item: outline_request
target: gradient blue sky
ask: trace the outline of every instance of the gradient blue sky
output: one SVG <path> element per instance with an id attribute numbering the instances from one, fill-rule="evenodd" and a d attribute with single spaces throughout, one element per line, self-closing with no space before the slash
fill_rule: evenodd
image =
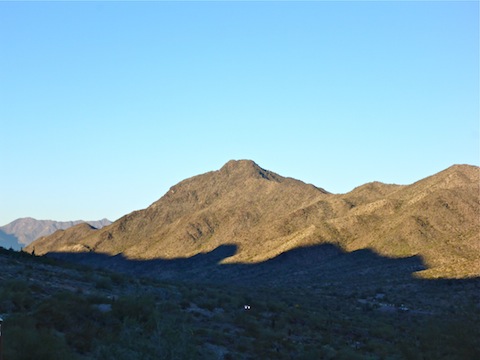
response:
<path id="1" fill-rule="evenodd" d="M 0 2 L 0 159 L 2 172 L 0 180 L 0 226 L 27 215 L 38 219 L 71 220 L 115 219 L 134 210 L 144 208 L 162 196 L 172 186 L 187 177 L 217 169 L 230 159 L 251 159 L 269 170 L 314 184 L 334 193 L 344 193 L 368 181 L 408 184 L 458 163 L 479 164 L 479 4 L 474 2 L 54 2 Z"/>

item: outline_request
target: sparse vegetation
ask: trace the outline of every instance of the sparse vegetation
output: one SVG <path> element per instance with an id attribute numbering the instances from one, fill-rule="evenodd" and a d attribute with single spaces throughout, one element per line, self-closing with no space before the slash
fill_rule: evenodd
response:
<path id="1" fill-rule="evenodd" d="M 146 209 L 126 215 L 108 227 L 95 230 L 79 225 L 38 240 L 26 247 L 27 252 L 35 251 L 37 255 L 59 251 L 70 251 L 80 257 L 79 250 L 87 254 L 94 248 L 95 252 L 145 260 L 183 258 L 211 252 L 218 247 L 231 245 L 228 262 L 257 263 L 274 258 L 300 247 L 333 244 L 338 248 L 350 252 L 363 249 L 368 249 L 383 257 L 404 258 L 415 256 L 422 259 L 422 264 L 411 271 L 423 278 L 462 278 L 480 276 L 478 257 L 480 238 L 480 204 L 479 197 L 480 172 L 477 166 L 457 165 L 410 185 L 390 185 L 377 182 L 365 184 L 345 194 L 333 194 L 291 178 L 286 178 L 261 168 L 251 160 L 229 161 L 219 170 L 192 177 L 177 184 L 163 197 Z M 102 259 L 91 259 L 92 263 Z"/>
<path id="2" fill-rule="evenodd" d="M 178 282 L 161 282 L 75 266 L 10 251 L 1 250 L 0 261 L 3 271 L 0 277 L 0 313 L 4 320 L 3 332 L 4 356 L 5 360 L 26 359 L 196 359 L 466 359 L 480 358 L 480 349 L 478 345 L 480 313 L 478 306 L 478 280 L 464 281 L 423 281 L 413 279 L 399 287 L 388 282 L 371 286 L 332 285 L 319 283 L 293 287 L 289 285 L 252 287 Z M 108 279 L 109 286 L 98 286 L 98 279 Z M 27 267 L 32 271 L 27 279 L 21 270 Z"/>

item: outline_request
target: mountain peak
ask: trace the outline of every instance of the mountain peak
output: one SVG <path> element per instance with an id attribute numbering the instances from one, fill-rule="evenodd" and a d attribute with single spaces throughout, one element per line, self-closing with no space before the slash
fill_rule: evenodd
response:
<path id="1" fill-rule="evenodd" d="M 228 176 L 237 176 L 259 178 L 281 182 L 284 178 L 270 171 L 269 171 L 262 168 L 252 160 L 229 160 L 219 171 L 219 172 Z"/>
<path id="2" fill-rule="evenodd" d="M 246 159 L 241 159 L 239 160 L 231 160 L 226 163 L 220 170 L 223 171 L 239 171 L 252 168 L 255 169 L 261 169 L 254 161 Z"/>

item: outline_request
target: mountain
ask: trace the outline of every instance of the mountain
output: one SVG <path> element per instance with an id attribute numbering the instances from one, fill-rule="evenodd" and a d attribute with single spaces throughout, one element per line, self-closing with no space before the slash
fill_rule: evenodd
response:
<path id="1" fill-rule="evenodd" d="M 251 160 L 229 161 L 221 169 L 187 179 L 174 186 L 161 198 L 146 209 L 130 213 L 103 229 L 83 232 L 75 227 L 35 241 L 25 249 L 40 254 L 52 252 L 93 252 L 111 255 L 122 254 L 126 259 L 137 260 L 188 258 L 201 253 L 209 253 L 222 246 L 235 244 L 236 252 L 220 262 L 224 264 L 265 262 L 291 250 L 323 244 L 332 244 L 347 252 L 367 249 L 385 257 L 402 258 L 416 256 L 422 258 L 427 269 L 416 273 L 422 277 L 464 278 L 480 275 L 480 206 L 479 195 L 480 177 L 478 166 L 457 165 L 410 185 L 394 185 L 375 182 L 360 186 L 346 194 L 332 194 L 318 187 L 263 169 Z"/>
<path id="2" fill-rule="evenodd" d="M 37 220 L 29 217 L 18 219 L 4 226 L 0 227 L 0 246 L 7 248 L 11 248 L 18 250 L 22 247 L 28 245 L 33 241 L 40 237 L 49 235 L 60 229 L 65 229 L 81 223 L 86 223 L 82 220 L 62 222 L 47 220 Z M 108 219 L 103 219 L 98 221 L 88 221 L 88 224 L 96 228 L 101 228 L 112 223 Z"/>

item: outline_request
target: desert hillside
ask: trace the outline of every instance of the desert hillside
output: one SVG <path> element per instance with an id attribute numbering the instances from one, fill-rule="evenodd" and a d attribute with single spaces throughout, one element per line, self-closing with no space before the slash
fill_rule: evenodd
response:
<path id="1" fill-rule="evenodd" d="M 146 209 L 133 212 L 100 230 L 73 228 L 39 239 L 25 249 L 30 252 L 35 248 L 36 255 L 51 252 L 94 252 L 112 255 L 122 254 L 129 259 L 169 259 L 190 257 L 200 253 L 207 253 L 223 245 L 235 245 L 238 251 L 222 263 L 254 263 L 263 262 L 295 248 L 329 243 L 349 252 L 361 249 L 368 249 L 387 257 L 407 257 L 417 255 L 422 257 L 428 269 L 416 274 L 425 277 L 465 278 L 480 275 L 480 236 L 479 167 L 465 165 L 457 165 L 410 185 L 393 185 L 376 182 L 363 185 L 346 194 L 332 194 L 320 188 L 263 169 L 251 160 L 229 161 L 221 169 L 187 179 L 174 186 L 161 198 Z"/>

